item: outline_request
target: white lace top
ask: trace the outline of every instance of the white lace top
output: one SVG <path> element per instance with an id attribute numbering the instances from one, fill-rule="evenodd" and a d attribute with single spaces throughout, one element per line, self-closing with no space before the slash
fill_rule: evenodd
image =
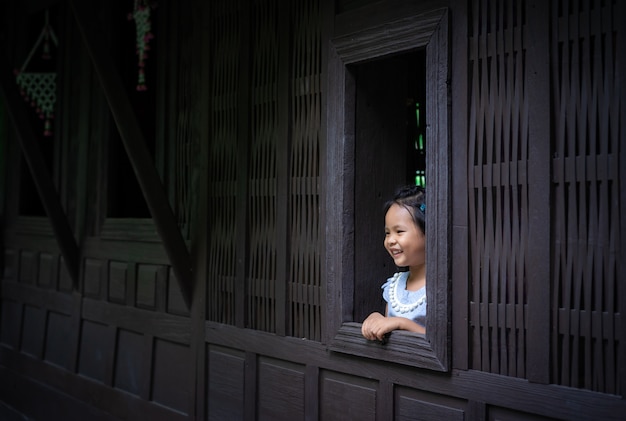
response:
<path id="1" fill-rule="evenodd" d="M 383 293 L 383 297 L 388 304 L 388 316 L 395 316 L 404 317 L 412 320 L 425 328 L 426 314 L 426 286 L 416 291 L 410 291 L 406 290 L 406 283 L 408 278 L 409 272 L 405 272 L 397 272 L 382 285 Z"/>

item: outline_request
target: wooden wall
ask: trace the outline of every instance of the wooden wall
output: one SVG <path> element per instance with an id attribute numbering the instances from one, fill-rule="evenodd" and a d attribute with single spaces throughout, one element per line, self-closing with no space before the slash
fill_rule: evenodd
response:
<path id="1" fill-rule="evenodd" d="M 625 188 L 624 74 L 626 34 L 619 25 L 626 15 L 622 2 L 460 1 L 222 1 L 192 3 L 162 2 L 151 13 L 155 38 L 146 77 L 152 100 L 132 91 L 137 70 L 133 61 L 105 49 L 117 67 L 103 67 L 103 52 L 84 43 L 82 35 L 120 17 L 107 8 L 86 26 L 76 2 L 30 2 L 27 7 L 0 5 L 3 20 L 0 136 L 5 154 L 2 278 L 0 284 L 0 400 L 36 420 L 192 419 L 473 420 L 623 419 L 626 412 L 626 355 L 621 311 L 624 304 Z M 420 339 L 398 332 L 387 345 L 368 342 L 358 336 L 358 321 L 367 310 L 354 299 L 368 271 L 354 269 L 354 237 L 374 227 L 355 224 L 355 190 L 383 196 L 387 166 L 366 165 L 387 159 L 376 147 L 361 149 L 358 164 L 354 147 L 364 141 L 363 126 L 377 128 L 384 143 L 384 123 L 359 124 L 353 82 L 354 63 L 387 58 L 381 43 L 403 52 L 425 49 L 428 80 L 442 81 L 432 116 L 426 118 L 439 151 L 451 168 L 429 169 L 449 196 L 437 217 L 429 216 L 434 232 L 449 240 L 450 259 L 436 264 L 443 280 L 429 282 L 429 294 L 445 303 L 445 318 L 428 317 L 441 331 Z M 23 60 L 50 4 L 61 45 L 57 53 L 58 107 L 52 138 L 44 137 L 21 103 L 7 64 Z M 43 152 L 55 165 L 46 169 L 54 194 L 38 195 L 35 186 L 46 186 L 33 170 L 34 185 L 27 184 L 27 158 Z M 111 214 L 110 202 L 131 191 L 154 215 Z M 150 188 L 109 181 L 120 165 L 154 176 Z M 138 131 L 153 145 L 139 162 L 123 162 L 126 150 L 144 144 L 123 134 Z M 74 236 L 59 240 L 60 222 L 45 215 L 56 199 Z M 359 244 L 359 259 L 375 263 L 380 244 Z M 123 99 L 146 114 L 115 116 Z M 68 263 L 72 243 L 78 250 L 77 268 Z M 20 206 L 26 194 L 35 203 L 26 214 Z M 417 353 L 430 343 L 439 353 Z M 390 362 L 389 355 L 402 355 L 410 361 Z M 337 279 L 337 274 L 357 274 L 359 279 Z M 373 49 L 354 48 L 356 38 Z M 169 204 L 168 212 L 154 208 L 154 203 Z M 434 44 L 446 47 L 435 60 Z M 97 41 L 106 44 L 116 38 L 110 34 Z M 440 39 L 430 45 L 433 30 Z"/>

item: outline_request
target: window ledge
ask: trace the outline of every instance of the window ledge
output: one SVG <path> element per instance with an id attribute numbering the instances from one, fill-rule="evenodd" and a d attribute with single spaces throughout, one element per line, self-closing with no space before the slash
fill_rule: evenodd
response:
<path id="1" fill-rule="evenodd" d="M 338 352 L 413 366 L 439 371 L 447 371 L 447 367 L 438 359 L 426 337 L 422 335 L 403 331 L 393 331 L 385 344 L 375 341 L 371 341 L 364 338 L 361 333 L 361 323 L 349 322 L 343 324 L 328 347 L 332 351 Z"/>

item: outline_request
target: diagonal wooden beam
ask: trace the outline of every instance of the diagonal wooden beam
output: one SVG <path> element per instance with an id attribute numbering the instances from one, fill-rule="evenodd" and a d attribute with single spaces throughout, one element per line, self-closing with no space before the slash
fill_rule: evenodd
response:
<path id="1" fill-rule="evenodd" d="M 58 244 L 74 288 L 78 288 L 79 258 L 79 249 L 56 190 L 28 116 L 26 107 L 18 89 L 12 69 L 4 54 L 0 53 L 0 91 L 6 106 L 6 110 L 14 125 L 18 141 L 44 208 L 49 218 Z"/>
<path id="2" fill-rule="evenodd" d="M 70 0 L 70 4 L 75 19 L 107 100 L 128 156 L 165 249 L 180 287 L 184 300 L 189 308 L 191 301 L 192 285 L 191 258 L 177 223 L 160 178 L 144 139 L 142 131 L 136 119 L 135 114 L 118 72 L 107 53 L 109 47 L 103 37 L 106 32 L 105 28 L 101 28 L 95 15 L 89 11 L 89 2 L 81 0 Z"/>

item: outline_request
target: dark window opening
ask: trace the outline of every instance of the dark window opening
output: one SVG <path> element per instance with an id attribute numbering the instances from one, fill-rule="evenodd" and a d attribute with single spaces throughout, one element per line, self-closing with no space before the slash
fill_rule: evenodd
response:
<path id="1" fill-rule="evenodd" d="M 390 198 L 398 187 L 407 184 L 425 185 L 425 109 L 426 97 L 425 72 L 426 63 L 424 49 L 383 59 L 351 66 L 356 85 L 355 130 L 355 248 L 354 253 L 355 267 L 354 320 L 358 322 L 363 320 L 373 311 L 384 312 L 385 305 L 380 287 L 397 269 L 383 247 L 384 219 L 383 208 L 385 201 Z"/>
<path id="2" fill-rule="evenodd" d="M 45 108 L 42 104 L 50 105 L 56 94 L 49 83 L 50 79 L 41 75 L 50 75 L 56 73 L 57 69 L 58 48 L 52 33 L 56 38 L 58 7 L 54 7 L 35 13 L 28 19 L 28 38 L 24 46 L 29 50 L 17 59 L 22 60 L 15 67 L 24 75 L 28 75 L 29 82 L 17 83 L 24 100 L 24 106 L 27 117 L 45 163 L 49 176 L 54 177 L 55 168 L 54 161 L 55 147 L 54 138 L 54 119 L 45 115 Z M 25 158 L 20 154 L 20 180 L 18 213 L 23 216 L 47 216 Z M 45 28 L 49 28 L 53 30 L 49 33 Z"/>
<path id="3" fill-rule="evenodd" d="M 132 3 L 124 3 L 117 6 L 119 10 L 111 14 L 112 24 L 116 29 L 112 43 L 114 47 L 111 53 L 116 63 L 118 71 L 121 77 L 124 89 L 130 101 L 143 134 L 144 140 L 154 160 L 155 155 L 156 117 L 156 67 L 157 59 L 156 55 L 158 39 L 157 35 L 149 40 L 149 49 L 147 57 L 140 69 L 136 43 L 137 36 L 135 21 L 127 19 L 128 12 L 132 12 Z M 150 218 L 150 213 L 131 163 L 129 159 L 114 121 L 111 116 L 111 122 L 113 129 L 109 138 L 108 165 L 107 216 L 113 218 Z M 145 78 L 146 90 L 137 89 L 140 82 L 140 70 Z M 156 10 L 152 10 L 151 31 L 155 35 Z"/>

